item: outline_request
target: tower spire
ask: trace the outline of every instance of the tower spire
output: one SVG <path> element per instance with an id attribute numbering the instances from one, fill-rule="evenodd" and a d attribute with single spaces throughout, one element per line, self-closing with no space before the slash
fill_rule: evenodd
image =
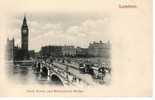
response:
<path id="1" fill-rule="evenodd" d="M 27 24 L 26 16 L 24 14 L 23 24 Z"/>
<path id="2" fill-rule="evenodd" d="M 21 45 L 23 52 L 23 59 L 27 59 L 28 57 L 28 41 L 29 31 L 26 18 L 25 14 L 24 13 L 23 25 L 22 23 L 21 32 L 21 42 L 22 40 Z"/>

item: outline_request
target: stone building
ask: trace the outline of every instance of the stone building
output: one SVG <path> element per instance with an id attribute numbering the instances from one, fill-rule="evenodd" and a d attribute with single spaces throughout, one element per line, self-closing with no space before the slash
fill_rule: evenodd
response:
<path id="1" fill-rule="evenodd" d="M 105 42 L 100 41 L 98 42 L 94 42 L 89 44 L 88 51 L 88 55 L 92 56 L 93 57 L 106 57 L 104 58 L 110 57 L 110 42 L 109 41 Z"/>
<path id="2" fill-rule="evenodd" d="M 43 47 L 42 47 L 40 52 L 43 57 L 60 57 L 64 56 L 62 57 L 66 56 L 64 57 L 71 56 L 69 57 L 73 56 L 72 57 L 76 55 L 76 48 L 75 50 L 74 46 L 45 46 Z"/>
<path id="3" fill-rule="evenodd" d="M 88 48 L 83 48 L 79 47 L 75 48 L 74 46 L 46 46 L 42 47 L 40 52 L 41 56 L 46 57 L 100 57 L 109 58 L 110 56 L 110 42 L 108 41 L 109 42 L 105 42 L 99 41 L 101 42 L 96 42 L 90 43 Z"/>
<path id="4" fill-rule="evenodd" d="M 19 60 L 23 59 L 23 52 L 21 48 L 17 46 L 15 46 L 15 42 L 13 38 L 12 40 L 7 39 L 6 50 L 6 56 L 8 60 L 14 60 L 12 61 Z"/>
<path id="5" fill-rule="evenodd" d="M 62 55 L 65 56 L 69 56 L 74 57 L 76 54 L 76 48 L 73 46 L 62 46 Z"/>
<path id="6" fill-rule="evenodd" d="M 28 60 L 29 58 L 28 42 L 29 31 L 26 18 L 24 15 L 23 23 L 21 29 L 21 47 L 15 46 L 15 40 L 13 39 L 11 40 L 7 39 L 6 50 L 7 48 L 6 52 L 6 55 L 9 61 L 10 60 Z"/>
<path id="7" fill-rule="evenodd" d="M 76 49 L 76 56 L 79 57 L 89 57 L 88 52 L 88 48 L 84 48 L 78 47 Z"/>
<path id="8" fill-rule="evenodd" d="M 41 54 L 41 56 L 46 57 L 58 57 L 62 56 L 62 47 L 60 46 L 46 46 L 42 47 L 40 52 Z"/>
<path id="9" fill-rule="evenodd" d="M 6 50 L 6 56 L 8 60 L 14 60 L 14 46 L 15 48 L 14 41 L 14 37 L 13 39 L 9 40 L 11 39 L 7 39 Z"/>

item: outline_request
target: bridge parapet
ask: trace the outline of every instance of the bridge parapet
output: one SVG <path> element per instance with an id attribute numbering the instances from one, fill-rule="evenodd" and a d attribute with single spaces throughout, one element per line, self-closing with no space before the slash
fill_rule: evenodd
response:
<path id="1" fill-rule="evenodd" d="M 90 85 L 90 83 L 86 81 L 86 80 L 79 76 L 78 75 L 80 74 L 77 74 L 73 72 L 72 73 L 69 69 L 70 69 L 70 66 L 64 65 L 63 67 L 65 68 L 60 67 L 60 64 L 59 66 L 55 64 L 53 64 L 53 65 L 57 72 L 57 75 L 61 75 L 59 76 L 63 77 L 64 81 L 69 82 L 66 84 L 75 85 L 75 83 L 82 83 L 88 85 Z M 79 72 L 79 70 L 75 69 L 76 70 Z M 68 67 L 68 70 L 67 68 Z"/>
<path id="2" fill-rule="evenodd" d="M 61 80 L 64 85 L 73 85 L 73 86 L 81 84 L 90 85 L 92 85 L 92 81 L 88 81 L 87 78 L 91 75 L 86 74 L 88 75 L 84 74 L 81 74 L 78 67 L 76 65 L 76 67 L 71 65 L 63 64 L 55 62 L 51 63 L 42 63 L 41 66 L 46 66 L 48 70 L 48 76 L 51 77 L 53 76 L 51 75 L 56 75 Z"/>

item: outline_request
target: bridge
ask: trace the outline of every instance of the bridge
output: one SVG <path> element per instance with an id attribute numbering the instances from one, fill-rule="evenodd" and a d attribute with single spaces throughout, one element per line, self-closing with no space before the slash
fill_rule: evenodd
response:
<path id="1" fill-rule="evenodd" d="M 70 64 L 62 63 L 54 62 L 52 63 L 40 63 L 38 67 L 38 65 L 34 66 L 37 68 L 40 66 L 41 71 L 40 69 L 39 73 L 41 74 L 41 77 L 47 77 L 47 79 L 55 81 L 54 80 L 60 81 L 59 82 L 58 84 L 67 85 L 73 85 L 71 86 L 82 85 L 80 84 L 85 85 L 91 85 L 95 84 L 91 76 L 92 75 L 86 74 L 81 74 L 79 70 L 78 66 L 77 66 Z"/>
<path id="2" fill-rule="evenodd" d="M 79 68 L 79 65 L 75 63 L 71 62 L 67 62 L 59 61 L 55 60 L 51 62 L 49 62 L 42 60 L 26 60 L 24 61 L 15 61 L 13 62 L 16 68 L 17 67 L 22 68 L 22 70 L 28 68 L 33 71 L 33 75 L 34 73 L 35 75 L 40 78 L 37 79 L 42 80 L 46 80 L 56 82 L 56 85 L 72 86 L 76 86 L 83 85 L 83 86 L 96 85 L 96 79 L 93 78 L 93 76 L 87 73 L 82 73 Z M 102 79 L 99 79 L 99 81 L 104 82 L 103 75 Z M 95 74 L 95 69 L 94 72 Z"/>

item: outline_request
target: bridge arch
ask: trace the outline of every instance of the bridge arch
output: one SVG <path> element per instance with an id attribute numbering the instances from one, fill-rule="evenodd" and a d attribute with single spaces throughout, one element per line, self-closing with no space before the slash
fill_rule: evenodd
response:
<path id="1" fill-rule="evenodd" d="M 53 83 L 56 85 L 64 85 L 62 79 L 57 75 L 56 74 L 52 74 L 50 77 L 50 79 L 52 82 Z"/>

